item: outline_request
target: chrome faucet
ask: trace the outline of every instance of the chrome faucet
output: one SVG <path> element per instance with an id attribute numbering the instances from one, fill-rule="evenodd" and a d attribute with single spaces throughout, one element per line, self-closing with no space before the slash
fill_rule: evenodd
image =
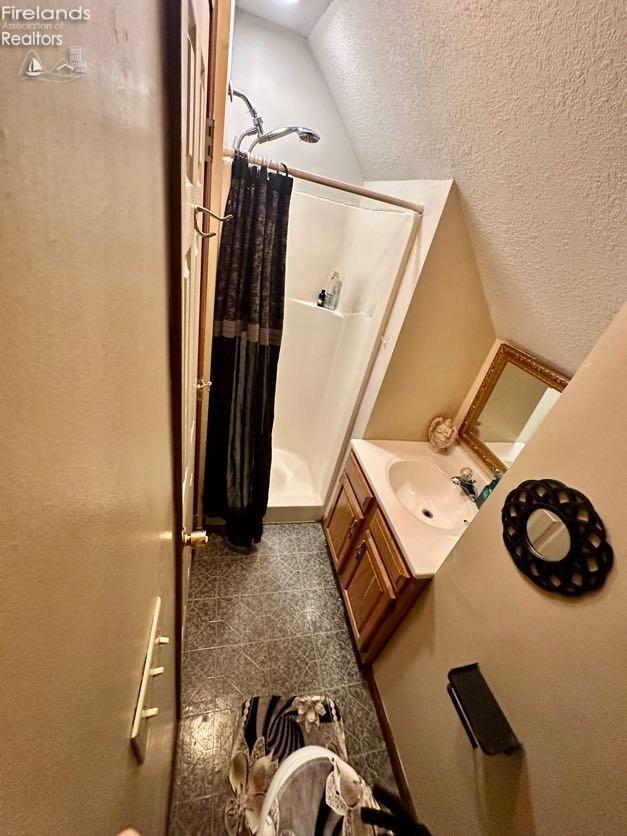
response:
<path id="1" fill-rule="evenodd" d="M 471 501 L 476 502 L 477 494 L 472 468 L 466 467 L 461 469 L 460 474 L 456 476 L 451 477 L 451 481 L 458 486 Z"/>

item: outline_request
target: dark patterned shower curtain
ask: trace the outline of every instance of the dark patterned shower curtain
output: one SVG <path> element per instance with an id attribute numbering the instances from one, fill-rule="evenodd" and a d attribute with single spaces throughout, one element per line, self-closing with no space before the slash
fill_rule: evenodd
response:
<path id="1" fill-rule="evenodd" d="M 287 176 L 249 165 L 246 155 L 236 154 L 232 168 L 232 177 L 226 212 L 234 216 L 223 228 L 217 273 L 211 369 L 211 381 L 204 497 L 205 516 L 224 518 L 228 538 L 234 545 L 247 547 L 261 539 L 263 517 L 267 508 L 272 452 L 272 433 L 277 370 L 283 323 L 285 270 L 288 217 L 293 180 Z"/>

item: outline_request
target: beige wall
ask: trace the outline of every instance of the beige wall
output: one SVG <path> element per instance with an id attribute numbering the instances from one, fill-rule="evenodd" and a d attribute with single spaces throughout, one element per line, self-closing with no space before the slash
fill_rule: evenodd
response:
<path id="1" fill-rule="evenodd" d="M 3 483 L 0 547 L 0 740 L 0 832 L 8 834 L 112 834 L 131 823 L 146 836 L 164 833 L 174 736 L 174 646 L 160 656 L 167 671 L 155 684 L 159 716 L 153 721 L 147 763 L 136 766 L 128 741 L 155 595 L 164 596 L 162 630 L 173 635 L 174 567 L 168 323 L 168 277 L 164 126 L 164 31 L 153 3 L 142 0 L 119 0 L 93 8 L 91 22 L 66 25 L 65 44 L 82 44 L 89 71 L 78 81 L 62 84 L 17 80 L 25 48 L 0 47 L 1 318 L 0 335 L 2 358 L 0 461 Z M 45 64 L 66 56 L 65 49 L 40 49 Z"/>
<path id="2" fill-rule="evenodd" d="M 392 439 L 425 440 L 430 421 L 437 415 L 455 415 L 495 339 L 494 330 L 461 213 L 458 193 L 454 186 L 449 194 L 404 321 L 364 435 L 372 439 Z"/>
<path id="3" fill-rule="evenodd" d="M 376 676 L 416 806 L 426 823 L 438 834 L 618 834 L 627 831 L 625 709 L 627 641 L 627 575 L 621 560 L 627 546 L 624 487 L 627 393 L 621 384 L 627 352 L 627 307 L 607 331 L 428 588 L 375 665 Z M 540 590 L 518 571 L 502 543 L 500 513 L 506 494 L 524 479 L 553 477 L 586 493 L 602 517 L 617 560 L 602 591 L 572 601 Z M 477 661 L 525 749 L 512 756 L 487 757 L 470 747 L 445 690 L 449 668 Z"/>

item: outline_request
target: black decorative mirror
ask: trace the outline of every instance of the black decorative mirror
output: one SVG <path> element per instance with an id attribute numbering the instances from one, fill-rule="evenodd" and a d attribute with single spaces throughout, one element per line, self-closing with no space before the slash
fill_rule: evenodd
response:
<path id="1" fill-rule="evenodd" d="M 504 542 L 518 568 L 542 589 L 570 596 L 575 596 L 600 587 L 612 565 L 614 552 L 607 541 L 604 525 L 591 503 L 582 493 L 555 480 L 544 479 L 524 481 L 507 496 L 502 512 Z"/>

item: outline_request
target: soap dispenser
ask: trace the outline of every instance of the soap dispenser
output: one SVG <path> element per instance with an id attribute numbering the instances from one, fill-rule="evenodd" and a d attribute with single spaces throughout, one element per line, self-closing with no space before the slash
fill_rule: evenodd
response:
<path id="1" fill-rule="evenodd" d="M 478 508 L 480 508 L 485 502 L 498 484 L 501 478 L 501 474 L 496 474 L 491 482 L 484 487 L 481 491 L 477 497 L 475 501 Z"/>

